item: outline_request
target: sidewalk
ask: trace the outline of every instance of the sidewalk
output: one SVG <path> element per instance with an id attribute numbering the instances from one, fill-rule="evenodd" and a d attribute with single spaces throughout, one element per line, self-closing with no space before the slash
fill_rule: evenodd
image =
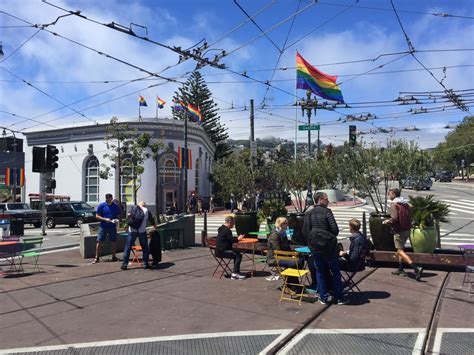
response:
<path id="1" fill-rule="evenodd" d="M 294 302 L 279 302 L 278 282 L 265 281 L 266 272 L 258 272 L 256 276 L 243 281 L 211 278 L 215 263 L 206 247 L 165 252 L 160 270 L 143 270 L 139 268 L 121 271 L 117 262 L 90 263 L 81 259 L 78 248 L 41 255 L 40 261 L 43 273 L 0 279 L 0 349 L 34 347 L 36 351 L 53 349 L 37 347 L 57 345 L 66 350 L 70 344 L 85 343 L 89 346 L 106 346 L 113 353 L 128 353 L 111 349 L 119 344 L 146 347 L 136 351 L 143 353 L 147 346 L 152 346 L 155 353 L 185 353 L 184 346 L 197 346 L 194 342 L 199 342 L 203 348 L 192 352 L 206 354 L 241 353 L 245 344 L 247 353 L 255 353 L 270 348 L 280 339 L 327 307 L 318 303 L 305 302 L 300 306 Z M 303 346 L 307 353 L 321 353 L 306 350 L 321 341 L 321 336 L 335 335 L 338 340 L 334 344 L 346 350 L 377 346 L 389 350 L 396 341 L 404 341 L 403 346 L 410 351 L 418 344 L 430 322 L 439 289 L 446 274 L 442 272 L 427 271 L 421 283 L 412 279 L 393 276 L 390 269 L 368 269 L 357 276 L 369 275 L 359 284 L 362 294 L 350 296 L 351 304 L 344 306 L 331 305 L 322 316 L 308 323 L 301 339 L 287 348 L 288 353 L 300 353 L 299 348 Z M 448 289 L 438 320 L 440 328 L 470 328 L 474 321 L 474 300 L 461 285 L 463 274 L 451 274 L 448 281 Z M 469 336 L 457 346 L 473 346 L 474 337 Z M 329 353 L 335 353 L 332 348 L 319 348 Z M 353 335 L 339 338 L 345 332 Z M 368 332 L 371 336 L 359 336 Z"/>

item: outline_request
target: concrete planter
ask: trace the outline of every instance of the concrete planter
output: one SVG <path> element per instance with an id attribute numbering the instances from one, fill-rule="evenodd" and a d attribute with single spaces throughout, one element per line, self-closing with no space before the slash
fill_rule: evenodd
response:
<path id="1" fill-rule="evenodd" d="M 385 218 L 391 217 L 387 214 L 381 213 L 376 213 L 374 212 L 370 214 L 369 223 L 371 238 L 376 250 L 385 251 L 396 251 L 393 238 L 392 228 L 391 225 L 382 223 Z"/>
<path id="2" fill-rule="evenodd" d="M 94 222 L 96 223 L 82 224 L 80 227 L 80 253 L 83 258 L 95 258 L 95 251 L 98 229 L 101 222 Z M 127 233 L 123 232 L 118 232 L 117 238 L 116 249 L 117 253 L 123 252 L 125 247 Z M 111 255 L 111 245 L 108 237 L 101 247 L 101 256 L 107 255 Z"/>

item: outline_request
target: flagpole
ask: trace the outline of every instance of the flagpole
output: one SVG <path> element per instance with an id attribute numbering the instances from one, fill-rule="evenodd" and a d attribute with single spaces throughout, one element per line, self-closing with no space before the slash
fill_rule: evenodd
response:
<path id="1" fill-rule="evenodd" d="M 297 87 L 297 73 L 295 70 L 295 136 L 294 155 L 294 159 L 296 163 L 297 157 L 297 142 L 298 124 L 297 116 L 298 110 L 298 106 Z M 295 50 L 295 58 L 296 56 L 297 50 Z"/>
<path id="2" fill-rule="evenodd" d="M 158 98 L 156 98 L 156 118 L 158 121 Z"/>

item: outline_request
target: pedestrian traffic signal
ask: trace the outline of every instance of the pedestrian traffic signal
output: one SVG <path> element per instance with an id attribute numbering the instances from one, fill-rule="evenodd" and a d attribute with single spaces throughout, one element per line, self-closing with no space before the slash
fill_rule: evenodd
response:
<path id="1" fill-rule="evenodd" d="M 33 164 L 32 171 L 35 172 L 43 173 L 45 168 L 45 148 L 43 147 L 38 147 L 34 146 L 32 151 L 33 159 Z"/>
<path id="2" fill-rule="evenodd" d="M 56 180 L 52 178 L 46 180 L 46 188 L 49 190 L 54 190 L 56 187 Z"/>
<path id="3" fill-rule="evenodd" d="M 356 145 L 357 137 L 356 130 L 356 126 L 354 125 L 349 125 L 349 142 L 352 147 Z"/>
<path id="4" fill-rule="evenodd" d="M 56 155 L 60 152 L 58 150 L 55 146 L 51 145 L 47 145 L 46 150 L 46 156 L 45 171 L 48 172 L 53 172 L 58 166 L 57 162 L 59 157 Z"/>

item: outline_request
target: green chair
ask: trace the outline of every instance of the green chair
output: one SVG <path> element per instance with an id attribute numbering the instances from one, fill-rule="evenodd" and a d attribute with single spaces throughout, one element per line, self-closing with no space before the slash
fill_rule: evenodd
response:
<path id="1" fill-rule="evenodd" d="M 23 250 L 20 255 L 21 256 L 20 263 L 20 271 L 21 269 L 24 273 L 23 262 L 24 257 L 34 257 L 34 266 L 33 271 L 40 271 L 38 264 L 38 260 L 41 254 L 41 250 L 43 241 L 43 237 L 32 237 L 30 238 L 23 238 Z M 38 247 L 32 250 L 36 246 Z"/>

